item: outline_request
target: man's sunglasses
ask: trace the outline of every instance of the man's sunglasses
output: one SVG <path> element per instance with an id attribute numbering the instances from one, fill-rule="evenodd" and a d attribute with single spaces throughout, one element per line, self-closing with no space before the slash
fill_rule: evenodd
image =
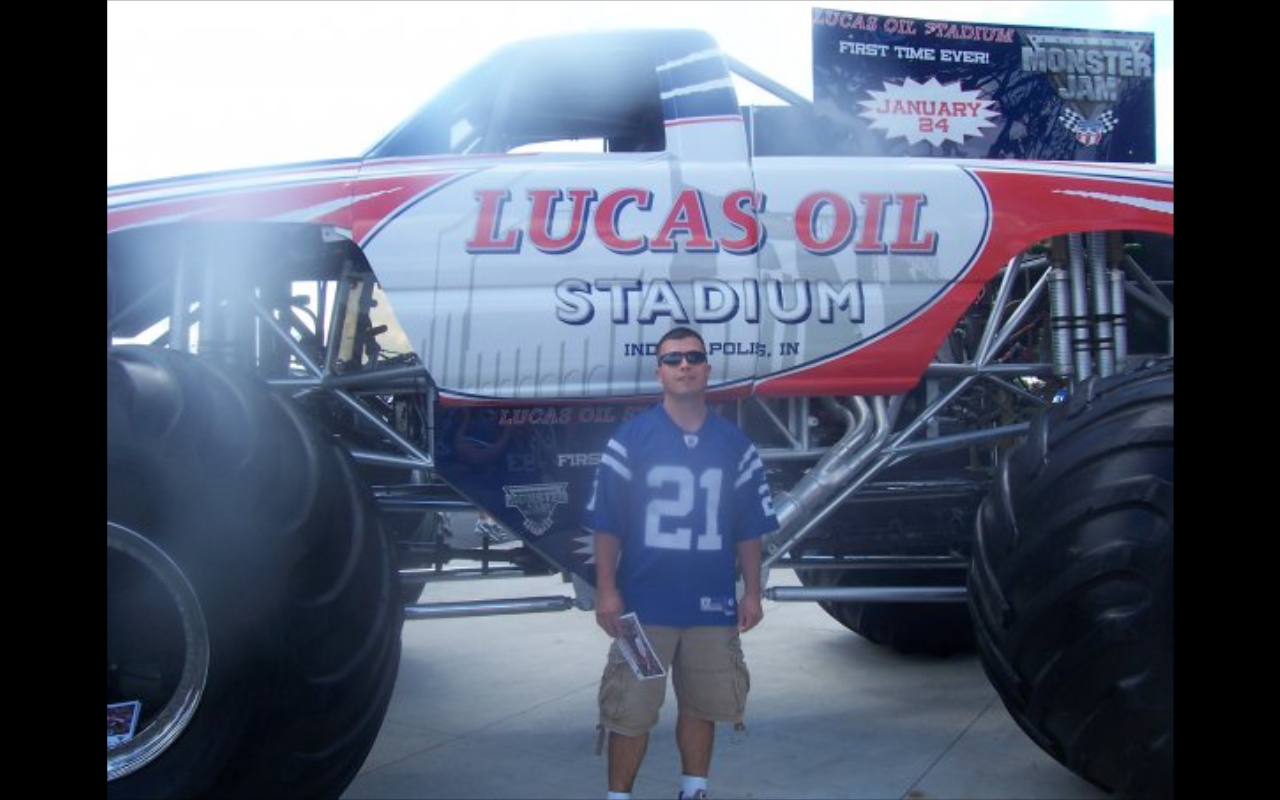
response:
<path id="1" fill-rule="evenodd" d="M 689 351 L 683 352 L 673 351 L 665 353 L 658 357 L 659 363 L 670 367 L 678 367 L 683 359 L 691 365 L 699 365 L 707 362 L 707 354 L 702 351 Z"/>

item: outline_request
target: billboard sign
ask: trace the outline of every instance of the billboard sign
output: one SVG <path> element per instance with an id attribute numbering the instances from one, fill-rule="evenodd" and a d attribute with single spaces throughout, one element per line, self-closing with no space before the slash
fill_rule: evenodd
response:
<path id="1" fill-rule="evenodd" d="M 842 133 L 841 150 L 863 155 L 1097 161 L 1150 163 L 1155 161 L 1154 34 L 1148 33 L 980 24 L 895 17 L 813 8 L 814 110 Z"/>

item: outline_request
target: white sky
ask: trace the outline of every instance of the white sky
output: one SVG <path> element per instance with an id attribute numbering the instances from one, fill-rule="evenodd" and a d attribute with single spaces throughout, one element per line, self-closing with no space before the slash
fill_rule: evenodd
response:
<path id="1" fill-rule="evenodd" d="M 878 15 L 976 22 L 1155 32 L 1158 162 L 1173 164 L 1173 2 L 953 2 L 886 0 L 603 2 L 143 2 L 108 1 L 108 185 L 214 170 L 357 156 L 457 76 L 501 44 L 547 34 L 625 28 L 691 27 L 711 32 L 724 51 L 808 97 L 812 97 L 811 9 L 816 6 Z"/>

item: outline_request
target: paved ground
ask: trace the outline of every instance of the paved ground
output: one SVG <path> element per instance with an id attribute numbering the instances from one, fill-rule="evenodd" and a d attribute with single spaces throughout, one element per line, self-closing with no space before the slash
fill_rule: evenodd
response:
<path id="1" fill-rule="evenodd" d="M 765 622 L 742 640 L 752 676 L 747 735 L 735 737 L 721 725 L 711 779 L 713 798 L 1109 798 L 1040 751 L 1016 726 L 989 685 L 975 655 L 945 659 L 903 656 L 868 642 L 839 625 L 814 604 L 765 602 Z M 604 798 L 604 758 L 594 756 L 597 685 L 609 641 L 591 614 L 575 610 L 561 613 L 407 622 L 399 680 L 379 740 L 345 798 Z M 637 798 L 675 798 L 678 788 L 673 699 L 669 698 L 633 794 Z M 422 601 L 572 594 L 572 588 L 554 576 L 428 585 Z M 795 585 L 791 572 L 773 575 L 771 585 Z"/>

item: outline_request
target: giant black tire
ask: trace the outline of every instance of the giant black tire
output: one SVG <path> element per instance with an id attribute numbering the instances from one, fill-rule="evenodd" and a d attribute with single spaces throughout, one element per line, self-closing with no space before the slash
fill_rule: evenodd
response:
<path id="1" fill-rule="evenodd" d="M 970 604 L 985 670 L 1014 719 L 1042 748 L 1082 777 L 1102 787 L 1131 796 L 1173 796 L 1173 361 L 1166 358 L 1120 376 L 1086 382 L 1064 405 L 1050 409 L 1033 423 L 1027 441 L 1003 459 L 992 492 L 981 508 L 969 578 Z"/>
<path id="2" fill-rule="evenodd" d="M 969 614 L 963 603 L 872 603 L 823 601 L 819 604 L 831 617 L 852 631 L 871 641 L 903 653 L 945 656 L 974 649 L 973 629 Z M 920 586 L 940 587 L 959 586 L 963 581 L 963 572 L 954 570 L 882 570 L 878 572 L 821 570 L 797 570 L 798 578 L 807 586 L 832 587 Z"/>
<path id="3" fill-rule="evenodd" d="M 257 380 L 169 350 L 134 347 L 108 350 L 108 704 L 142 701 L 135 738 L 108 751 L 108 797 L 174 797 L 217 796 L 337 797 L 353 779 L 380 729 L 398 670 L 402 614 L 391 547 L 346 454 L 294 405 L 269 393 Z"/>

